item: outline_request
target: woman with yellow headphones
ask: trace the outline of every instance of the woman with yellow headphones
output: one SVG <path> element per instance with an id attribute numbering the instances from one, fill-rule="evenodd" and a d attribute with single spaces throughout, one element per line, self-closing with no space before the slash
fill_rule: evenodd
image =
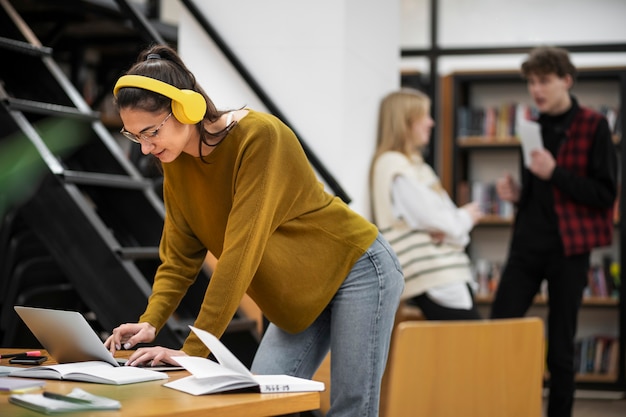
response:
<path id="1" fill-rule="evenodd" d="M 311 379 L 330 349 L 332 353 L 331 376 L 331 408 L 327 416 L 377 416 L 381 381 L 386 362 L 394 318 L 403 286 L 403 276 L 395 254 L 374 225 L 350 209 L 341 199 L 328 194 L 317 178 L 292 130 L 274 116 L 247 108 L 231 111 L 218 111 L 174 50 L 166 46 L 154 46 L 141 53 L 135 65 L 117 83 L 114 90 L 126 137 L 140 144 L 143 154 L 152 154 L 162 162 L 164 178 L 163 192 L 166 214 L 160 247 L 161 264 L 158 268 L 147 308 L 137 323 L 127 323 L 115 328 L 105 344 L 111 352 L 151 342 L 173 312 L 202 267 L 208 249 L 218 260 L 194 325 L 220 338 L 234 315 L 245 293 L 249 294 L 269 321 L 251 368 L 255 374 L 287 374 Z M 183 355 L 208 356 L 208 349 L 194 334 L 189 334 L 180 351 L 157 346 L 137 349 L 129 358 L 130 366 L 150 362 L 176 364 L 172 357 Z"/>

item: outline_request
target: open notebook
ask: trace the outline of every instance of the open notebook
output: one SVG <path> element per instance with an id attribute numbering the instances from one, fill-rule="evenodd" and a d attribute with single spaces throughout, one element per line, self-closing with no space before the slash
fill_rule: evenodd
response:
<path id="1" fill-rule="evenodd" d="M 201 357 L 187 356 L 173 358 L 184 367 L 193 375 L 164 384 L 164 386 L 194 395 L 198 395 L 247 390 L 263 393 L 318 391 L 324 391 L 325 387 L 323 382 L 306 379 L 288 375 L 253 375 L 221 342 L 218 338 L 206 331 L 190 326 L 191 329 L 210 350 L 217 362 Z"/>

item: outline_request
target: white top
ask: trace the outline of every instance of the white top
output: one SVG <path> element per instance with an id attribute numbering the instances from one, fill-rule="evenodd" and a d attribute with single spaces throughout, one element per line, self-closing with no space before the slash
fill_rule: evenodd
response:
<path id="1" fill-rule="evenodd" d="M 394 180 L 392 187 L 392 205 L 394 214 L 406 221 L 409 226 L 415 229 L 423 229 L 443 232 L 445 242 L 464 247 L 470 242 L 469 232 L 474 225 L 468 211 L 456 207 L 446 192 L 437 192 L 413 179 L 399 174 Z M 465 282 L 454 282 L 431 288 L 425 291 L 429 297 L 442 306 L 459 309 L 470 309 L 472 305 L 472 298 Z"/>
<path id="2" fill-rule="evenodd" d="M 461 253 L 470 240 L 469 234 L 474 224 L 468 212 L 456 206 L 442 187 L 438 178 L 430 166 L 418 155 L 410 159 L 397 152 L 389 152 L 380 156 L 375 167 L 373 203 L 376 222 L 381 229 L 389 228 L 401 221 L 414 230 L 425 230 L 444 233 L 444 243 L 458 247 Z M 429 297 L 440 304 L 450 308 L 469 309 L 472 305 L 471 295 L 466 286 L 471 280 L 469 271 L 461 274 L 457 269 L 444 277 L 429 278 L 427 283 L 423 282 L 415 285 L 423 286 Z"/>
<path id="3" fill-rule="evenodd" d="M 394 214 L 398 217 L 404 219 L 411 228 L 441 232 L 445 233 L 444 242 L 453 244 L 463 247 L 468 246 L 470 239 L 469 233 L 473 226 L 473 222 L 469 214 L 466 210 L 456 207 L 445 191 L 436 191 L 426 185 L 412 178 L 400 174 L 394 179 L 392 187 L 392 203 Z"/>

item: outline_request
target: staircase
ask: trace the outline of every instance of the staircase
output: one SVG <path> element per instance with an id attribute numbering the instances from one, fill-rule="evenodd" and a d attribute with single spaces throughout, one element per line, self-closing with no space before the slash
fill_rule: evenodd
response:
<path id="1" fill-rule="evenodd" d="M 115 79 L 132 64 L 138 52 L 151 41 L 172 42 L 175 31 L 162 24 L 152 24 L 125 1 L 68 1 L 0 0 L 0 165 L 0 233 L 0 338 L 3 346 L 33 346 L 12 307 L 17 304 L 78 310 L 85 314 L 95 329 L 104 335 L 122 322 L 135 322 L 144 310 L 151 290 L 152 279 L 159 264 L 158 247 L 164 216 L 164 209 L 160 193 L 161 178 L 137 150 L 124 150 L 115 134 L 122 125 L 109 110 L 110 92 Z M 173 316 L 159 334 L 155 343 L 179 348 L 198 312 L 211 272 L 203 270 Z M 222 341 L 248 366 L 258 345 L 255 323 L 240 314 L 235 317 Z M 131 29 L 134 21 L 148 31 Z M 97 65 L 89 67 L 92 57 L 97 56 Z"/>

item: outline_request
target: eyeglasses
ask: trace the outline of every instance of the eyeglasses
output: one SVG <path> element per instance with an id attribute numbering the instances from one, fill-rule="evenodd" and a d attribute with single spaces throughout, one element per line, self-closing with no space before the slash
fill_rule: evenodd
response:
<path id="1" fill-rule="evenodd" d="M 152 143 L 150 139 L 157 136 L 159 131 L 170 117 L 173 115 L 171 111 L 155 130 L 140 132 L 139 135 L 135 135 L 135 134 L 128 131 L 123 127 L 120 131 L 120 133 L 130 140 L 136 143 L 141 143 L 141 139 L 142 140 L 148 143 Z"/>

